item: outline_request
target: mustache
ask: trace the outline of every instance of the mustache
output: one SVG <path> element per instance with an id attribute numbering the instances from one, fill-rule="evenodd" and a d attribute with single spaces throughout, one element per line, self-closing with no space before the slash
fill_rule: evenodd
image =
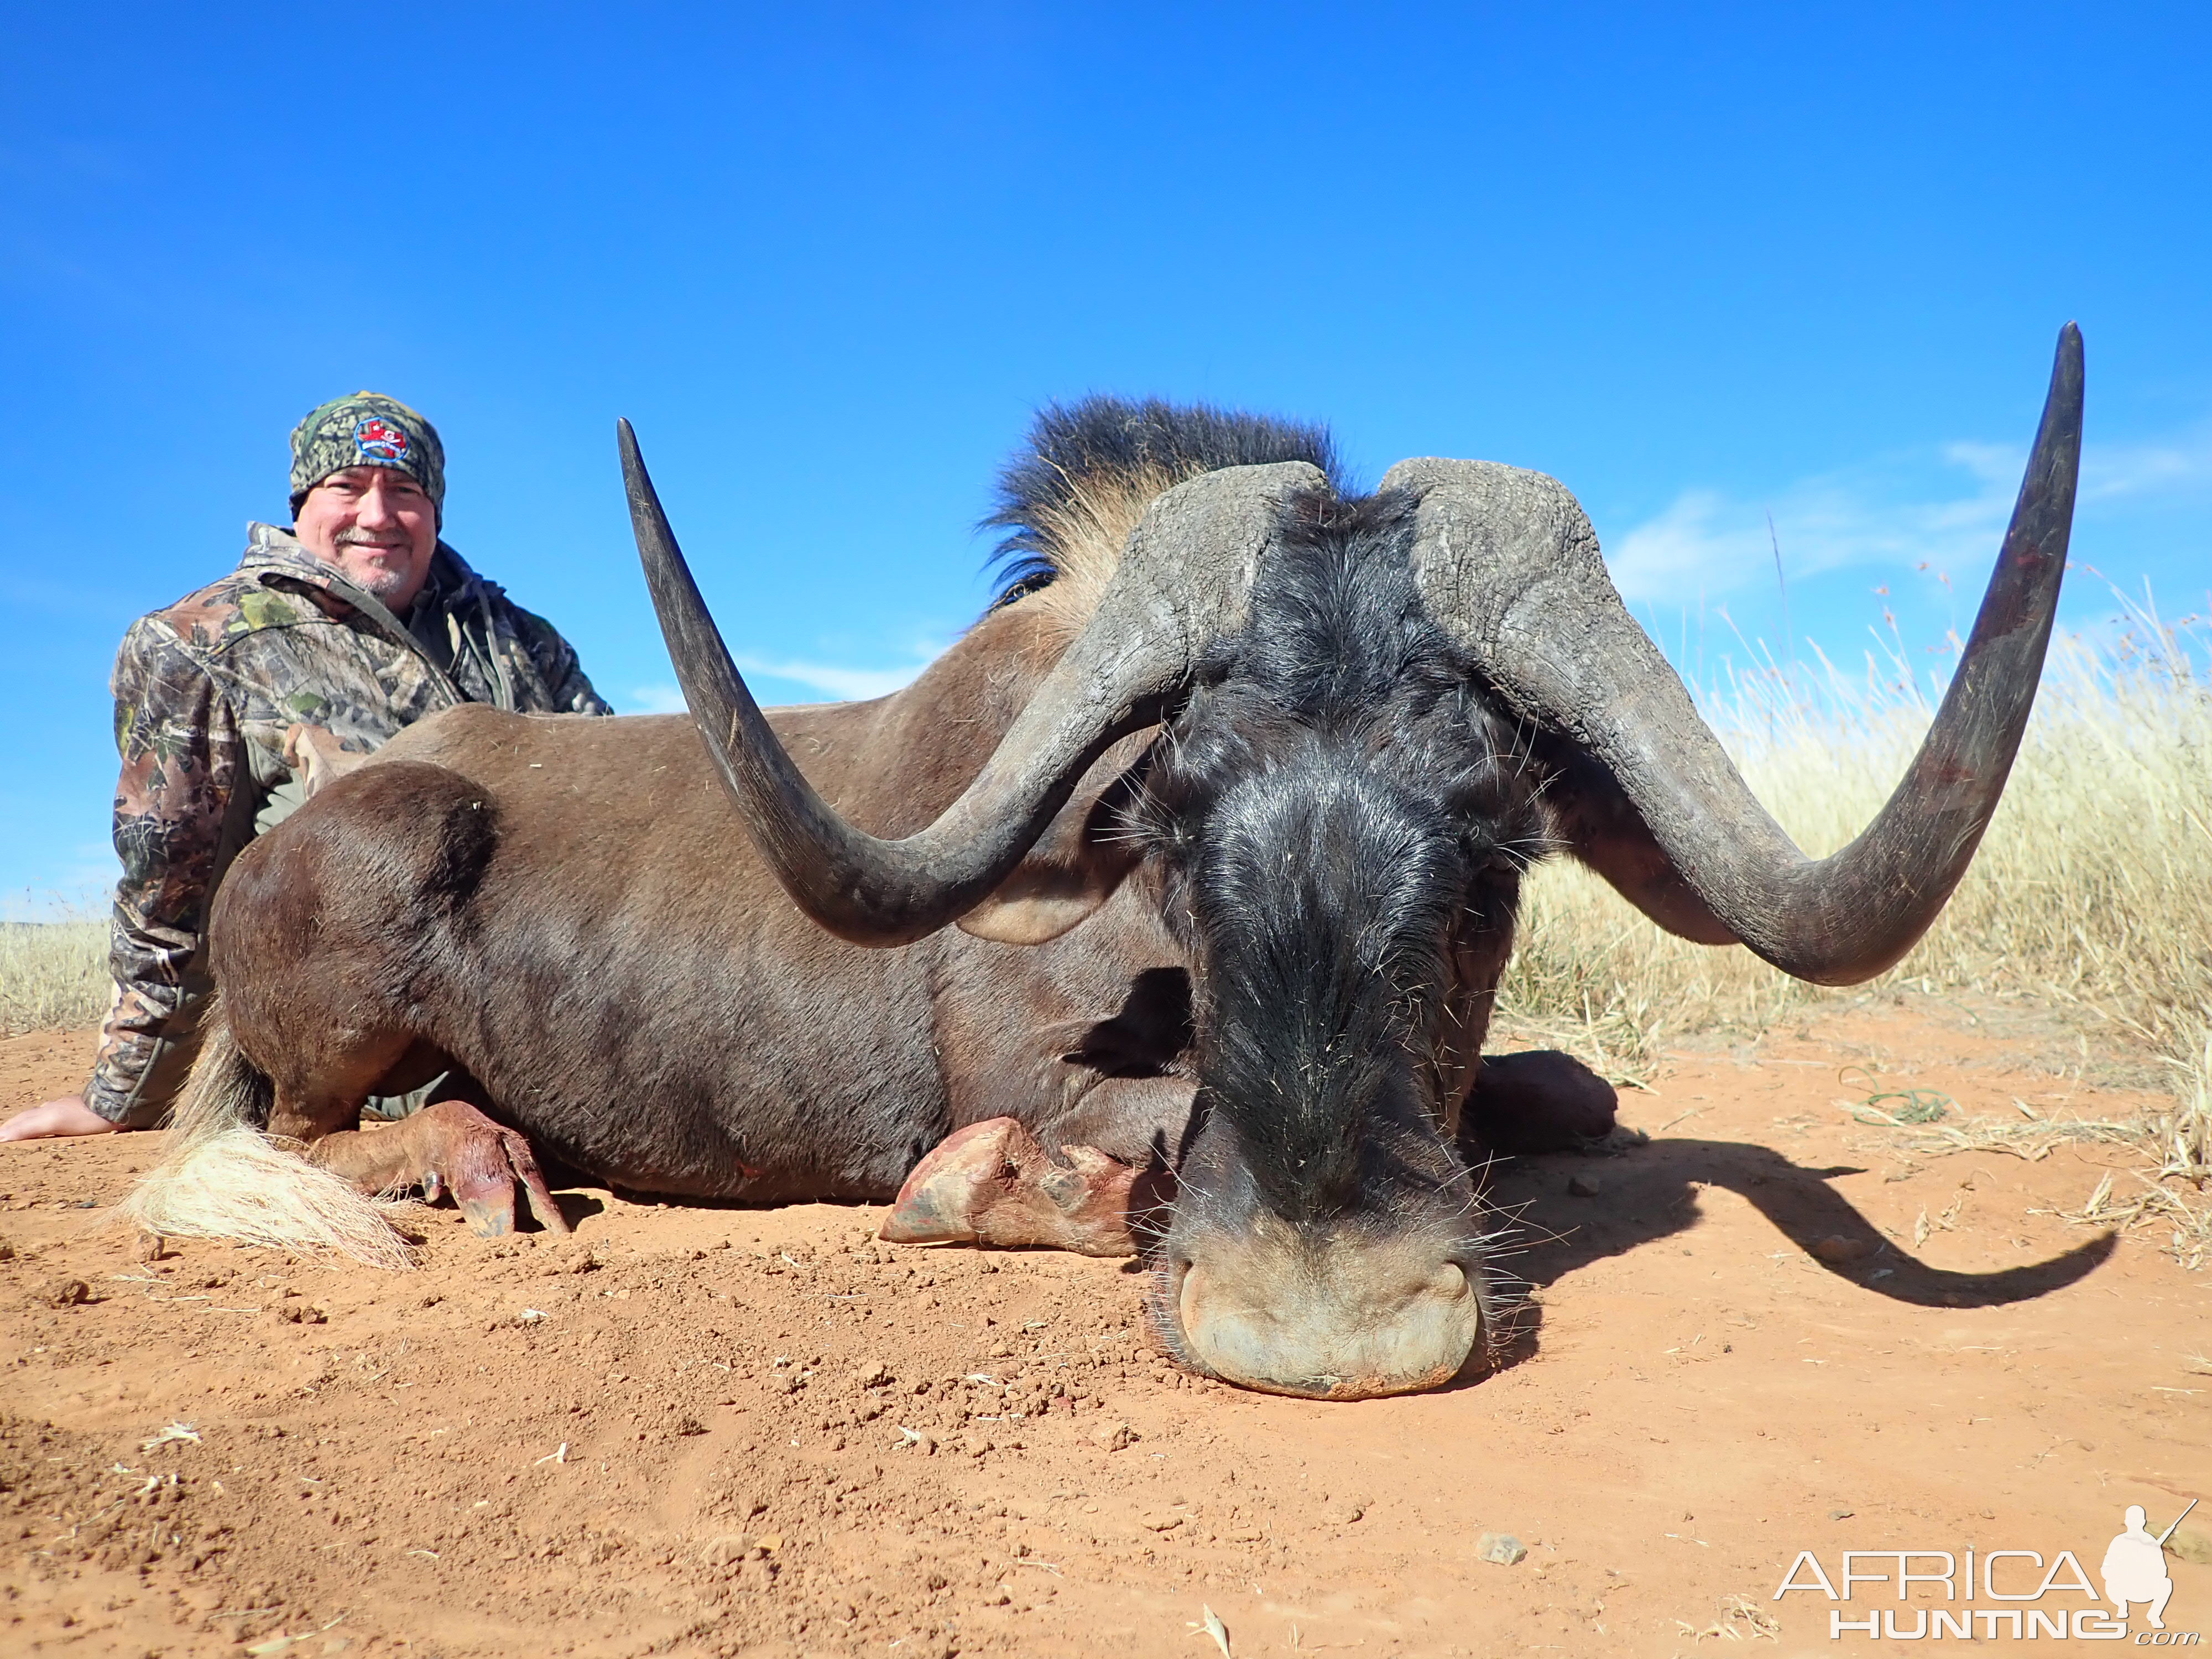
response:
<path id="1" fill-rule="evenodd" d="M 336 533 L 332 539 L 336 546 L 368 546 L 385 548 L 404 549 L 411 545 L 411 538 L 403 533 L 377 532 L 356 527 L 349 527 Z"/>

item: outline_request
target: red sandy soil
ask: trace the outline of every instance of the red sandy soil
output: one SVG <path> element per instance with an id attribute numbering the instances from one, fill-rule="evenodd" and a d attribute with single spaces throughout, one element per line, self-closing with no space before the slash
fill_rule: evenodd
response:
<path id="1" fill-rule="evenodd" d="M 1856 1006 L 1750 1046 L 1680 1049 L 1622 1115 L 1653 1139 L 1614 1156 L 1527 1158 L 1497 1172 L 1492 1200 L 1521 1219 L 1519 1270 L 1538 1287 L 1509 1364 L 1430 1395 L 1345 1405 L 1262 1397 L 1172 1373 L 1146 1340 L 1133 1266 L 1055 1255 L 875 1244 L 879 1206 L 680 1207 L 576 1189 L 574 1238 L 474 1239 L 447 1209 L 399 1212 L 425 1239 L 419 1271 L 395 1275 L 199 1243 L 148 1263 L 100 1215 L 157 1151 L 153 1136 L 0 1147 L 0 1635 L 7 1655 L 1206 1655 L 1209 1607 L 1235 1655 L 1644 1654 L 1923 1652 L 1906 1643 L 1830 1637 L 1826 1599 L 1772 1593 L 1801 1549 L 1836 1576 L 1843 1549 L 2073 1550 L 2093 1577 L 2129 1503 L 2163 1527 L 2212 1477 L 2212 1273 L 2185 1273 L 2143 1228 L 2088 1266 L 2098 1236 L 2047 1213 L 2081 1204 L 2118 1151 L 1913 1157 L 1904 1133 L 1856 1125 L 1835 1102 L 1881 1085 L 1946 1092 L 1954 1111 L 2127 1115 L 2152 1097 L 2086 1080 L 2047 1036 L 2015 1040 L 1918 999 Z M 72 1086 L 90 1049 L 82 1033 L 0 1042 L 0 1109 Z M 2169 1629 L 2212 1632 L 2212 1565 L 2175 1559 Z M 1511 1533 L 1528 1553 L 1510 1566 L 1479 1558 L 1482 1534 Z M 2210 1501 L 2176 1542 L 2212 1561 Z M 2000 1588 L 2031 1588 L 2034 1573 L 2012 1562 Z M 1863 1584 L 1846 1616 L 1881 1610 Z"/>

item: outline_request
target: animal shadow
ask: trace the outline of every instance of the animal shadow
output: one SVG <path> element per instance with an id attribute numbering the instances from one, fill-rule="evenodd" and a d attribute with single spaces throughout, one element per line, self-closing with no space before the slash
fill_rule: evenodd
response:
<path id="1" fill-rule="evenodd" d="M 1765 1146 L 1729 1141 L 1668 1138 L 1606 1159 L 1559 1153 L 1496 1160 L 1491 1164 L 1483 1197 L 1506 1228 L 1500 1255 L 1507 1279 L 1500 1288 L 1509 1303 L 1528 1287 L 1550 1285 L 1601 1260 L 1626 1254 L 1687 1231 L 1697 1218 L 1700 1189 L 1718 1187 L 1743 1196 L 1784 1237 L 1828 1273 L 1874 1296 L 1923 1307 L 1986 1308 L 2032 1300 L 2080 1281 L 2111 1255 L 2118 1238 L 2109 1231 L 2049 1259 L 1990 1273 L 1942 1270 L 1914 1258 L 1826 1182 L 1835 1177 L 1864 1172 L 1853 1165 L 1806 1168 Z M 1509 1364 L 1535 1352 L 1540 1330 L 1540 1309 L 1524 1302 L 1509 1309 L 1496 1359 Z M 1570 1194 L 1567 1183 L 1577 1176 L 1597 1188 L 1589 1198 Z"/>

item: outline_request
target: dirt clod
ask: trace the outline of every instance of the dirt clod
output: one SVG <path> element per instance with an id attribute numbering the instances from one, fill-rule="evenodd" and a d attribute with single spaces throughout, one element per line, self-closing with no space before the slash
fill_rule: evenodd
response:
<path id="1" fill-rule="evenodd" d="M 1812 1253 L 1820 1261 L 1833 1265 L 1846 1264 L 1862 1260 L 1873 1253 L 1876 1247 L 1871 1241 L 1839 1235 L 1830 1235 L 1818 1239 L 1811 1247 Z"/>

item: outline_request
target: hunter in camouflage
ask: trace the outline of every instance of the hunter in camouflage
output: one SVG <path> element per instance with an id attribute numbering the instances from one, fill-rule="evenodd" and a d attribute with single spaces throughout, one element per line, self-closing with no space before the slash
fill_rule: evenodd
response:
<path id="1" fill-rule="evenodd" d="M 112 680 L 121 767 L 114 804 L 114 842 L 124 868 L 113 908 L 111 963 L 116 991 L 82 1105 L 106 1125 L 149 1127 L 161 1120 L 188 1070 L 205 982 L 197 964 L 208 903 L 232 856 L 302 798 L 303 738 L 356 754 L 374 750 L 416 720 L 466 701 L 524 713 L 608 714 L 568 645 L 549 623 L 518 607 L 434 535 L 443 496 L 443 453 L 429 422 L 396 401 L 362 392 L 315 410 L 293 434 L 292 499 L 301 535 L 254 523 L 240 564 L 228 576 L 132 624 L 119 649 Z M 409 491 L 418 512 L 412 570 L 396 580 L 374 560 L 404 561 L 405 535 L 340 501 L 336 520 L 320 494 L 376 497 L 386 485 Z M 301 538 L 313 533 L 329 544 L 319 551 Z"/>

